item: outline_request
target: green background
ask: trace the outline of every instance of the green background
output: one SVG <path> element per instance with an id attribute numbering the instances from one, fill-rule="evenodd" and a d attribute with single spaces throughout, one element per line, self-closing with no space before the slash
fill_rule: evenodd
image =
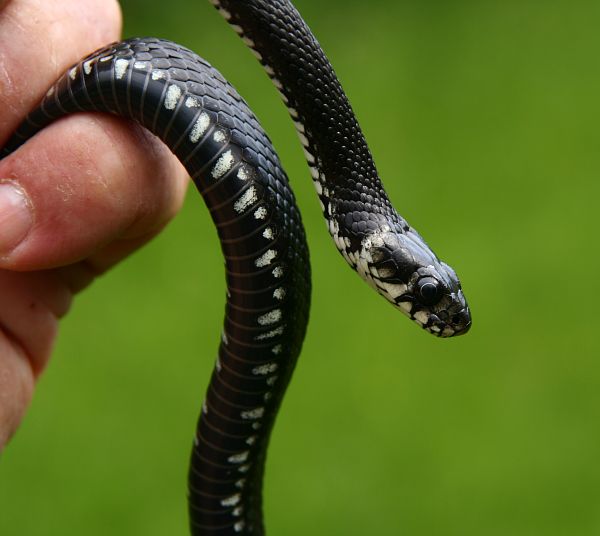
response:
<path id="1" fill-rule="evenodd" d="M 314 271 L 313 309 L 305 348 L 272 438 L 265 489 L 267 526 L 272 535 L 569 536 L 600 534 L 598 299 L 599 100 L 600 2 L 555 0 L 390 0 L 297 0 L 297 4 L 328 53 L 359 117 L 391 198 L 398 209 L 460 274 L 475 320 L 469 335 L 452 340 L 438 340 L 420 331 L 351 274 L 329 239 L 292 123 L 261 68 L 208 2 L 123 0 L 127 35 L 144 34 L 171 38 L 195 49 L 223 72 L 246 97 L 274 141 L 295 188 L 307 228 Z M 216 236 L 200 197 L 191 191 L 185 209 L 159 238 L 83 293 L 64 322 L 54 357 L 20 431 L 4 453 L 0 470 L 0 535 L 186 535 L 185 480 L 193 430 L 218 343 L 224 300 L 223 268 Z"/>

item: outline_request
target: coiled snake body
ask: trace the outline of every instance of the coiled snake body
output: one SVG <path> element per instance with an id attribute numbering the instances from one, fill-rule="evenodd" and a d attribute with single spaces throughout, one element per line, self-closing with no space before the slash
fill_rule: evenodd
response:
<path id="1" fill-rule="evenodd" d="M 0 154 L 5 157 L 50 122 L 68 113 L 97 110 L 135 119 L 162 139 L 185 165 L 208 206 L 219 235 L 226 262 L 227 300 L 223 337 L 194 440 L 189 477 L 189 505 L 191 532 L 195 535 L 263 534 L 261 488 L 269 433 L 301 347 L 308 317 L 310 296 L 310 274 L 308 252 L 299 212 L 276 153 L 251 111 L 230 84 L 206 62 L 190 51 L 166 40 L 130 39 L 99 50 L 72 67 L 49 91 L 40 106 L 28 116 Z M 344 258 L 378 292 L 428 331 L 442 338 L 466 332 L 470 325 L 470 315 L 456 274 L 433 253 L 419 235 L 392 207 L 379 179 L 366 142 L 334 72 L 308 27 L 288 0 L 211 0 L 259 59 L 279 91 L 295 122 L 331 235 Z"/>

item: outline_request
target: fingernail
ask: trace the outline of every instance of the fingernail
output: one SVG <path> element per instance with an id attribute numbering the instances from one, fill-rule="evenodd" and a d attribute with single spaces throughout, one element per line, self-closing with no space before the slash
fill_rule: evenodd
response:
<path id="1" fill-rule="evenodd" d="M 0 181 L 0 255 L 5 255 L 9 253 L 25 238 L 32 226 L 33 222 L 33 217 L 31 209 L 31 204 L 25 192 L 14 181 Z"/>

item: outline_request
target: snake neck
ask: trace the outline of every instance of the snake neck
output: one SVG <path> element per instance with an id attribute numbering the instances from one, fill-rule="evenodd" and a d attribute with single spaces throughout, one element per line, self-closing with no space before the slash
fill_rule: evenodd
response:
<path id="1" fill-rule="evenodd" d="M 370 233 L 388 229 L 404 234 L 411 228 L 392 206 L 384 190 L 367 143 L 346 95 L 329 61 L 309 28 L 292 4 L 287 0 L 210 0 L 255 54 L 280 93 L 296 126 L 329 229 L 338 249 L 353 268 L 357 269 L 354 252 L 359 252 L 365 239 Z"/>

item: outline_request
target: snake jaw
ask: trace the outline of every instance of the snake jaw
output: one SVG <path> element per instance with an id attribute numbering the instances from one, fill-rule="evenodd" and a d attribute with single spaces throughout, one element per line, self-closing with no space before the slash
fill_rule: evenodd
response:
<path id="1" fill-rule="evenodd" d="M 411 229 L 407 232 L 392 231 L 389 225 L 384 225 L 379 230 L 369 233 L 362 239 L 360 251 L 351 256 L 357 271 L 374 289 L 403 313 L 428 332 L 438 337 L 445 338 L 466 333 L 471 325 L 470 312 L 458 279 L 454 271 L 434 255 L 417 232 Z"/>

